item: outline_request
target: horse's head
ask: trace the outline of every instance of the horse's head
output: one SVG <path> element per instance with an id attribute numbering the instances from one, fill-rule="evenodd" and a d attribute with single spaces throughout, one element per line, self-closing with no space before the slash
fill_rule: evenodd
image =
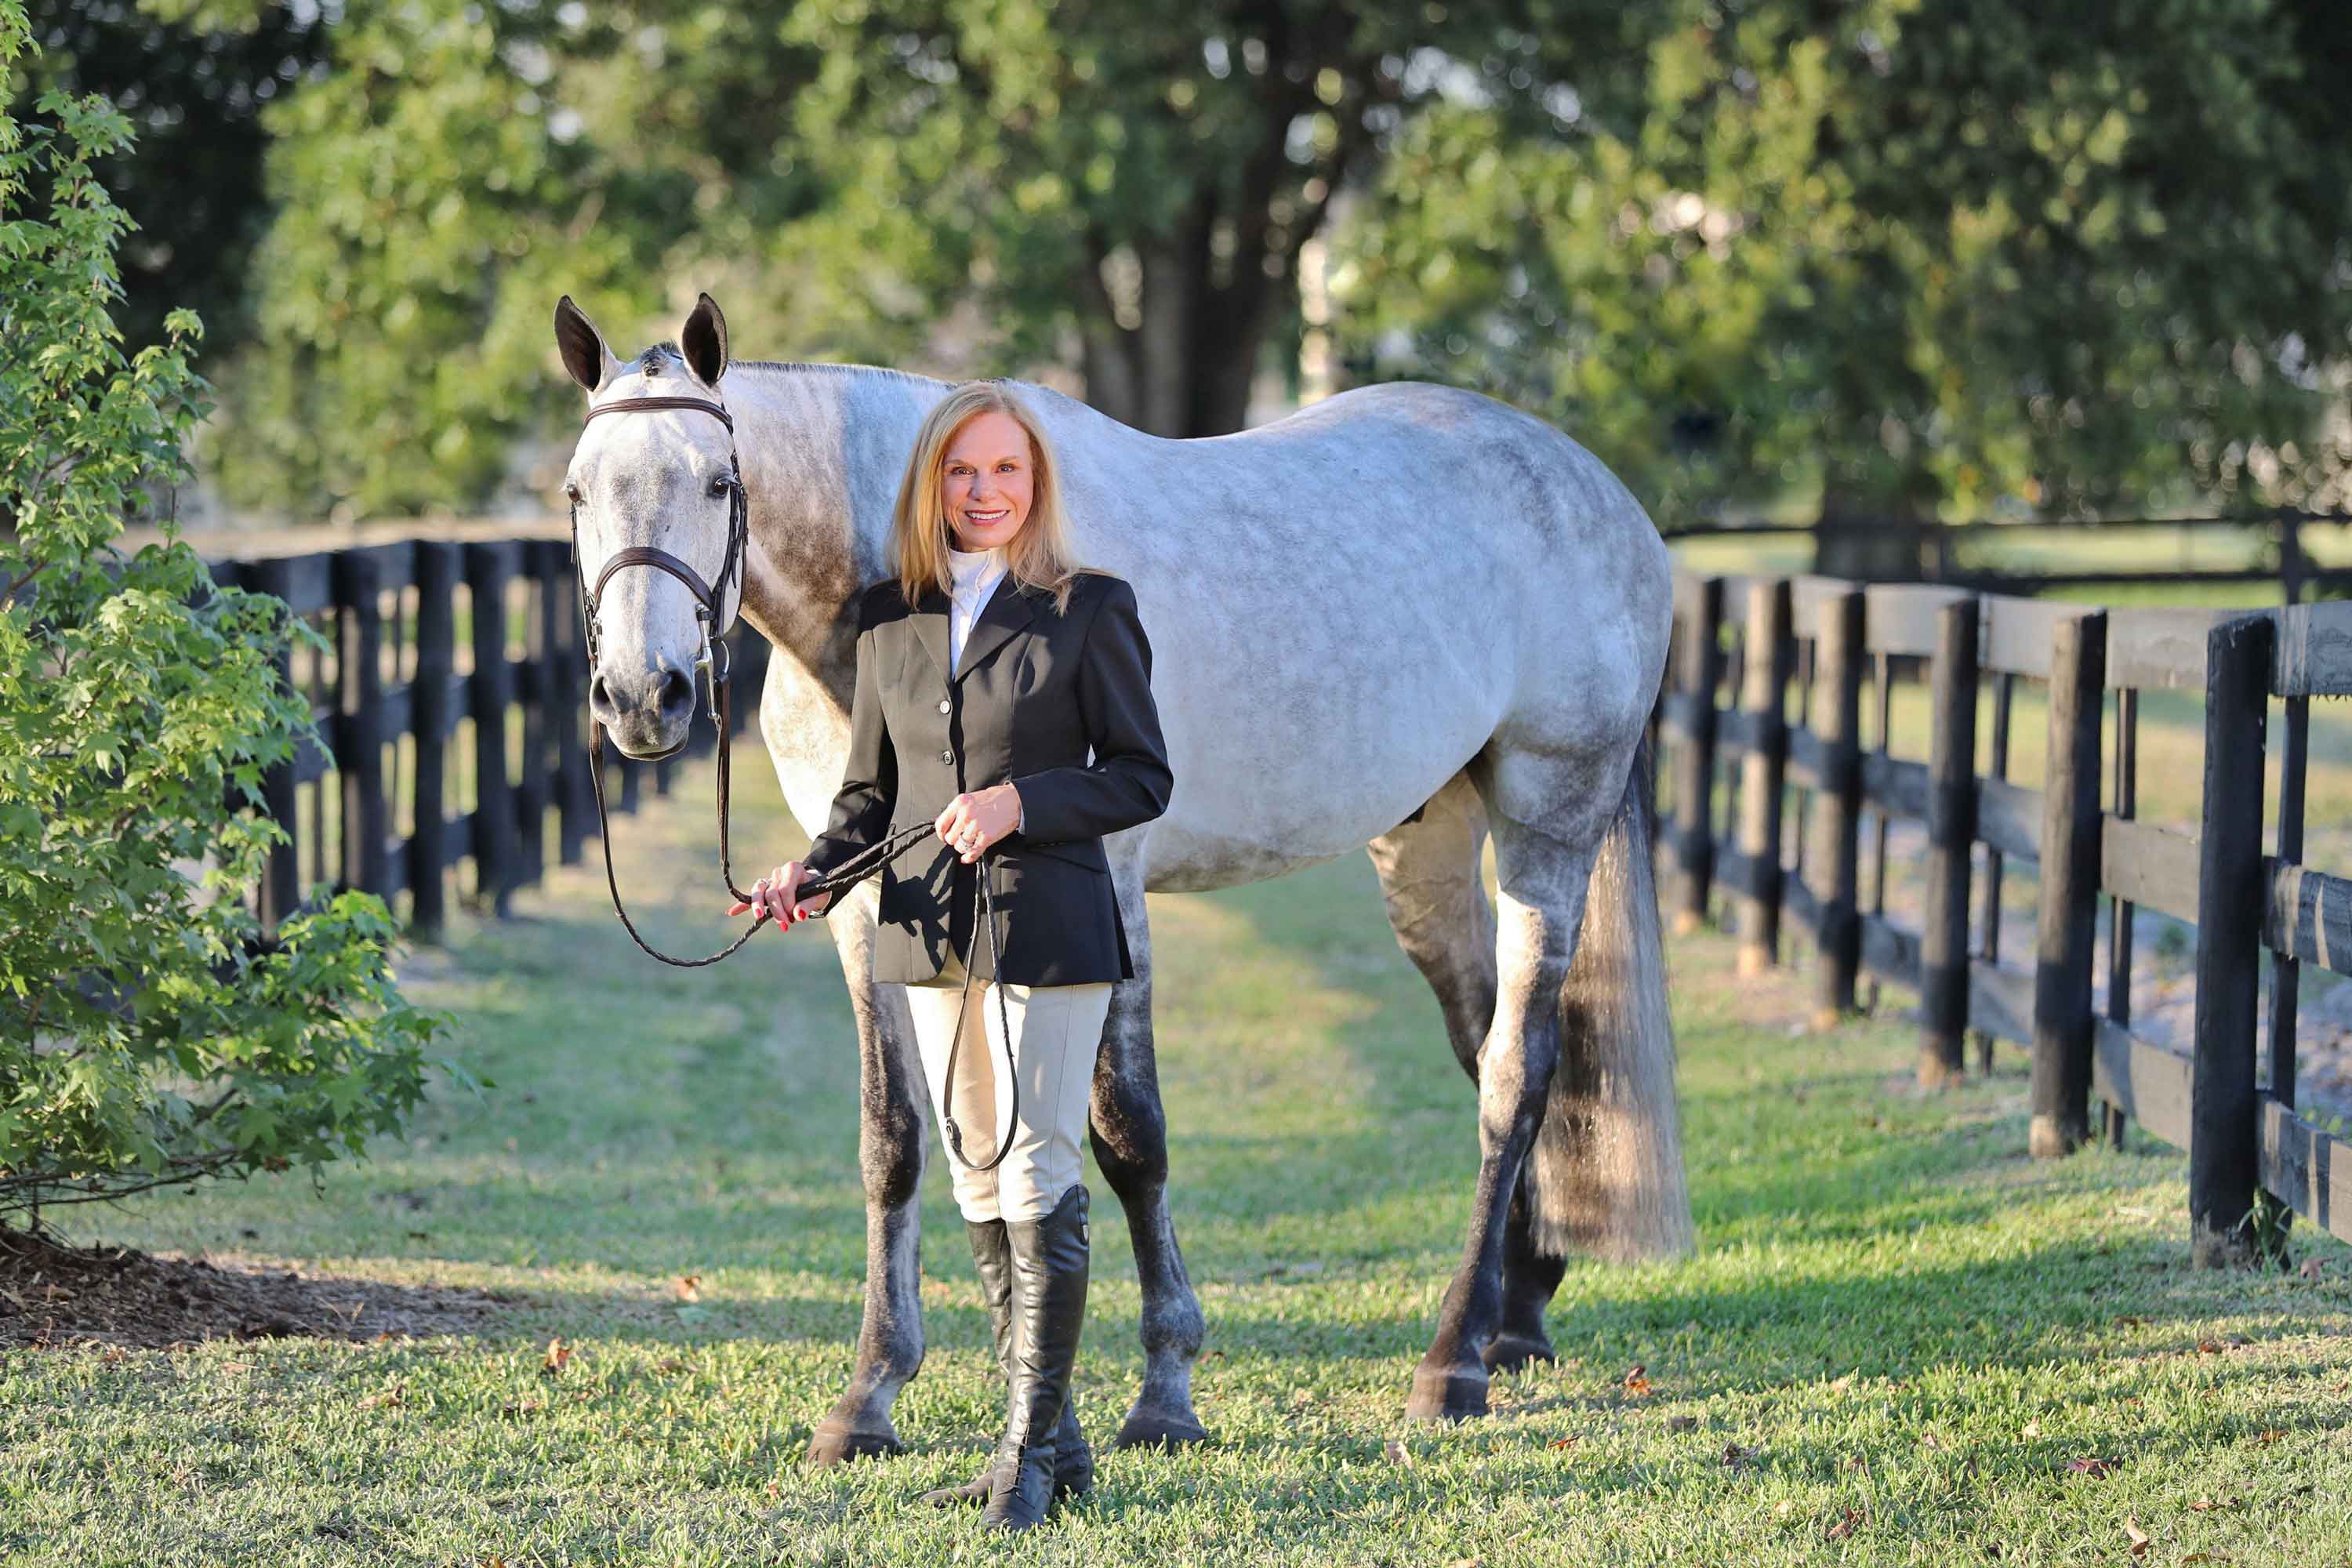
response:
<path id="1" fill-rule="evenodd" d="M 564 365 L 589 397 L 588 419 L 567 470 L 565 487 L 573 519 L 573 544 L 588 601 L 592 660 L 590 710 L 625 754 L 641 759 L 668 755 L 685 743 L 715 642 L 735 621 L 744 583 L 745 510 L 730 418 L 719 388 L 728 363 L 726 321 L 715 301 L 702 295 L 674 344 L 657 345 L 624 364 L 568 295 L 555 308 L 555 333 Z"/>

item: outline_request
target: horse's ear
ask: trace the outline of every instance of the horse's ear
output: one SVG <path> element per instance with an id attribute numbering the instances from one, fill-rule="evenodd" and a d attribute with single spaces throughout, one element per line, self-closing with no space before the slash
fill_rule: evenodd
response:
<path id="1" fill-rule="evenodd" d="M 561 299 L 554 312 L 554 332 L 566 371 L 582 388 L 592 395 L 621 368 L 619 363 L 591 321 L 567 294 Z"/>
<path id="2" fill-rule="evenodd" d="M 706 292 L 699 294 L 696 305 L 681 331 L 679 342 L 686 363 L 694 374 L 707 385 L 716 387 L 729 363 L 728 332 L 724 316 L 715 300 Z"/>

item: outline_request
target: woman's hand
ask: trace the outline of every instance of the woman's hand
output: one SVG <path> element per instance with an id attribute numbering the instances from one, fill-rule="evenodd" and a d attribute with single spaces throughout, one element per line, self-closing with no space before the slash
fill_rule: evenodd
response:
<path id="1" fill-rule="evenodd" d="M 824 912 L 834 895 L 829 891 L 814 894 L 804 901 L 798 899 L 798 888 L 806 872 L 799 860 L 786 863 L 756 882 L 751 900 L 735 902 L 727 912 L 732 917 L 748 911 L 772 917 L 780 931 L 798 921 Z"/>
<path id="2" fill-rule="evenodd" d="M 1010 782 L 976 792 L 958 795 L 934 821 L 939 836 L 968 864 L 975 862 L 987 848 L 1014 830 L 1021 821 L 1021 805 L 1017 790 Z"/>

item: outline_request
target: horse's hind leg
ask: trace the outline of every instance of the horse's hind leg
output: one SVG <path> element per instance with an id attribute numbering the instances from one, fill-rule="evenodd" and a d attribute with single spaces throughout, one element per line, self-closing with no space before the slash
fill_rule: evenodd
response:
<path id="1" fill-rule="evenodd" d="M 1096 1072 L 1090 1110 L 1091 1142 L 1097 1165 L 1118 1197 L 1128 1220 L 1141 1295 L 1140 1334 L 1147 1360 L 1142 1385 L 1114 1441 L 1114 1447 L 1171 1446 L 1205 1441 L 1208 1434 L 1192 1411 L 1191 1371 L 1204 1340 L 1204 1321 L 1181 1252 L 1166 1201 L 1168 1169 L 1166 1126 L 1157 1081 L 1150 1005 L 1150 949 L 1141 879 L 1129 862 L 1119 877 L 1118 894 L 1136 976 L 1115 984 Z"/>
<path id="2" fill-rule="evenodd" d="M 813 1434 L 806 1458 L 819 1465 L 904 1450 L 889 1414 L 897 1394 L 919 1370 L 924 1350 L 919 1302 L 919 1192 L 923 1157 L 925 1089 L 904 997 L 871 980 L 870 951 L 878 892 L 871 882 L 858 885 L 829 918 L 848 981 L 860 1041 L 860 1165 L 866 1203 L 867 1241 L 865 1302 L 850 1385 Z"/>
<path id="3" fill-rule="evenodd" d="M 1591 874 L 1612 813 L 1591 805 L 1591 793 L 1603 793 L 1613 806 L 1622 773 L 1604 793 L 1550 786 L 1530 792 L 1538 802 L 1562 802 L 1538 826 L 1538 809 L 1512 816 L 1513 792 L 1486 791 L 1496 844 L 1501 905 L 1497 946 L 1497 994 L 1494 1017 L 1478 1059 L 1480 1160 L 1465 1251 L 1441 1305 L 1438 1331 L 1415 1375 L 1406 1413 L 1415 1418 L 1459 1418 L 1486 1412 L 1485 1348 L 1501 1328 L 1504 1266 L 1512 1207 L 1522 1195 L 1522 1176 L 1542 1121 L 1561 1049 L 1560 1001 L 1574 953 Z M 1518 759 L 1518 766 L 1544 768 L 1544 759 Z"/>
<path id="4" fill-rule="evenodd" d="M 1415 963 L 1435 994 L 1454 1058 L 1475 1084 L 1479 1078 L 1478 1054 L 1493 1023 L 1498 988 L 1495 912 L 1483 886 L 1482 858 L 1487 829 L 1485 805 L 1465 771 L 1431 797 L 1414 819 L 1371 841 L 1368 850 L 1380 878 L 1387 914 L 1401 947 Z M 1523 1175 L 1506 1220 L 1501 1305 L 1496 1331 L 1479 1350 L 1488 1371 L 1512 1370 L 1532 1359 L 1550 1360 L 1554 1352 L 1544 1329 L 1544 1313 L 1565 1272 L 1565 1258 L 1543 1256 L 1532 1235 L 1533 1215 Z"/>

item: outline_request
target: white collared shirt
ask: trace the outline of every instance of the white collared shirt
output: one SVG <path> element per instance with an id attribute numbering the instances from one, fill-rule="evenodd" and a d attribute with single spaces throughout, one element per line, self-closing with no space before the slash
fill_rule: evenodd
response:
<path id="1" fill-rule="evenodd" d="M 1007 572 L 1005 552 L 1000 546 L 978 552 L 961 552 L 950 546 L 948 551 L 952 584 L 950 620 L 950 668 L 952 672 L 960 663 L 961 650 L 979 616 Z M 1025 818 L 1025 807 L 1016 814 L 1015 831 Z"/>
<path id="2" fill-rule="evenodd" d="M 1002 547 L 967 552 L 950 547 L 948 551 L 952 584 L 950 626 L 950 665 L 951 673 L 960 661 L 961 652 L 976 620 L 1007 571 L 1006 556 Z"/>

